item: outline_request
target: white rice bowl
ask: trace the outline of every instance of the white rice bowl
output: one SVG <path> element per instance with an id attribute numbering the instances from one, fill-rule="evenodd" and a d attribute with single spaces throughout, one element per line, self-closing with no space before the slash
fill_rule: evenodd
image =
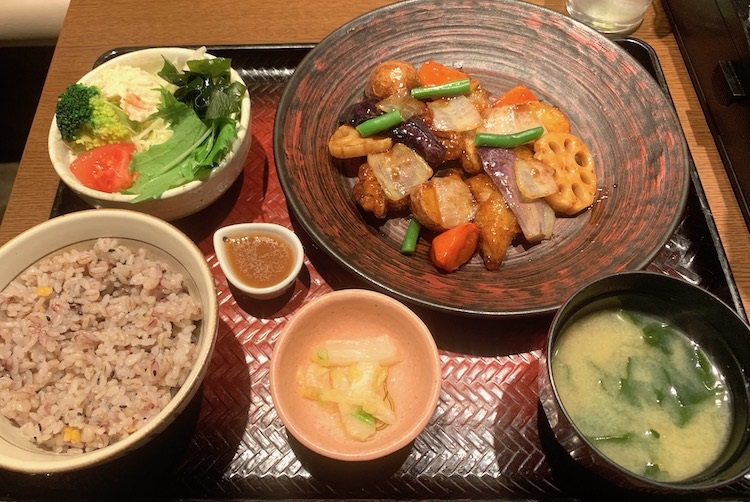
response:
<path id="1" fill-rule="evenodd" d="M 251 103 L 247 90 L 242 101 L 237 136 L 231 150 L 219 165 L 213 170 L 208 178 L 202 181 L 196 180 L 166 191 L 159 199 L 141 201 L 136 204 L 129 202 L 137 196 L 98 191 L 85 186 L 70 172 L 70 164 L 75 157 L 63 141 L 55 119 L 53 118 L 48 137 L 48 149 L 51 162 L 61 180 L 81 198 L 94 207 L 131 209 L 143 212 L 171 221 L 191 215 L 205 208 L 221 196 L 234 182 L 242 171 L 250 147 L 251 135 Z M 187 60 L 195 58 L 196 49 L 166 47 L 145 49 L 128 52 L 108 60 L 95 68 L 80 79 L 80 83 L 91 84 L 103 70 L 123 65 L 139 68 L 155 74 L 162 69 L 164 57 L 182 70 Z M 243 82 L 238 73 L 232 68 L 231 73 L 231 80 Z M 209 58 L 214 56 L 205 54 Z"/>
<path id="2" fill-rule="evenodd" d="M 189 325 L 180 337 L 189 343 L 174 344 L 177 351 L 187 350 L 194 345 L 191 365 L 181 365 L 171 360 L 179 357 L 170 354 L 168 365 L 174 370 L 171 376 L 156 372 L 166 388 L 179 383 L 159 399 L 149 396 L 161 411 L 146 419 L 106 446 L 84 452 L 74 449 L 66 453 L 55 452 L 53 447 L 34 444 L 21 430 L 18 424 L 5 416 L 0 416 L 0 468 L 25 473 L 55 473 L 75 470 L 100 464 L 121 456 L 141 446 L 171 424 L 195 396 L 205 376 L 214 347 L 218 325 L 218 310 L 214 280 L 204 256 L 191 240 L 176 228 L 160 219 L 134 211 L 101 209 L 88 210 L 57 217 L 30 229 L 0 247 L 0 290 L 4 291 L 23 272 L 42 259 L 70 249 L 91 249 L 98 238 L 111 238 L 136 253 L 139 246 L 147 250 L 149 259 L 165 262 L 182 274 L 190 296 L 196 300 L 202 314 L 193 333 Z M 118 357 L 112 343 L 107 343 L 99 342 L 108 369 L 115 366 L 122 376 L 127 368 L 122 354 Z M 137 403 L 120 401 L 124 393 L 116 392 L 119 381 L 108 383 L 111 395 L 105 396 L 111 407 L 136 408 Z M 172 296 L 163 305 L 168 309 L 179 310 L 191 302 L 183 295 L 181 301 Z M 130 338 L 117 343 L 135 346 L 135 340 L 147 331 L 136 327 L 128 333 Z M 0 362 L 8 366 L 7 349 L 12 346 L 0 340 L 0 347 L 7 352 L 0 356 Z M 69 354 L 58 359 L 75 364 L 82 354 Z M 138 375 L 128 375 L 121 380 L 138 383 Z M 67 397 L 60 394 L 60 405 L 67 399 L 76 399 L 75 393 Z M 8 379 L 9 370 L 4 366 L 2 378 Z M 25 333 L 12 342 L 28 340 Z M 149 281 L 148 274 L 133 282 Z M 112 240 L 105 239 L 101 246 L 110 246 Z M 100 405 L 100 413 L 105 413 L 106 405 Z M 82 395 L 93 389 L 82 389 Z M 5 305 L 0 317 L 5 318 Z M 37 366 L 33 371 L 43 374 Z M 50 424 L 55 417 L 47 417 Z M 106 249 L 101 252 L 106 255 L 110 251 Z M 135 298 L 136 305 L 143 302 Z M 166 274 L 162 279 L 169 282 Z M 79 381 L 76 385 L 87 385 Z M 107 379 L 100 374 L 99 379 Z"/>

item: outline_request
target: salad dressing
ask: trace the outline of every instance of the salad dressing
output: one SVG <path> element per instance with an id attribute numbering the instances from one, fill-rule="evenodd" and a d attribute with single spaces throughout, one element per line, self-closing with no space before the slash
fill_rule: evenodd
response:
<path id="1" fill-rule="evenodd" d="M 294 264 L 294 252 L 290 245 L 277 236 L 267 233 L 258 232 L 225 237 L 223 242 L 230 267 L 239 280 L 251 287 L 258 288 L 270 287 L 283 281 L 292 272 Z"/>

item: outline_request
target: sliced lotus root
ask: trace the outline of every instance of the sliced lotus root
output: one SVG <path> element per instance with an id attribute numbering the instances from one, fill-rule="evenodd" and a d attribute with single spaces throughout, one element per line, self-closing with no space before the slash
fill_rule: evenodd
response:
<path id="1" fill-rule="evenodd" d="M 582 140 L 574 135 L 566 133 L 547 133 L 537 140 L 534 145 L 534 157 L 555 169 L 554 177 L 558 187 L 558 192 L 544 198 L 556 212 L 568 215 L 573 215 L 592 205 L 595 199 L 596 189 L 596 177 L 593 158 L 590 152 Z"/>

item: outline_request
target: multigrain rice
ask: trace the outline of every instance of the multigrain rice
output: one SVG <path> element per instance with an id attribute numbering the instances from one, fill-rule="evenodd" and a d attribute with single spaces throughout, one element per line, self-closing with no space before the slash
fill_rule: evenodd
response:
<path id="1" fill-rule="evenodd" d="M 148 256 L 144 249 L 131 249 L 113 239 L 102 238 L 87 249 L 68 250 L 47 258 L 28 269 L 0 293 L 0 413 L 12 421 L 30 441 L 56 452 L 74 453 L 98 449 L 128 436 L 152 419 L 169 401 L 188 375 L 197 353 L 195 341 L 197 323 L 201 318 L 200 303 L 188 293 L 181 274 L 164 261 Z"/>

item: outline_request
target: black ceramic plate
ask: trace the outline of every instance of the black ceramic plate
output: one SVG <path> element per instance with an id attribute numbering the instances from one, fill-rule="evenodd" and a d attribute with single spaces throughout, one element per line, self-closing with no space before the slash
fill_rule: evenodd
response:
<path id="1" fill-rule="evenodd" d="M 645 267 L 674 231 L 684 209 L 689 187 L 689 156 L 679 122 L 669 99 L 647 72 L 620 47 L 588 28 L 549 9 L 511 0 L 411 0 L 374 10 L 337 29 L 316 46 L 301 63 L 284 91 L 277 113 L 274 132 L 274 154 L 279 177 L 290 208 L 314 241 L 333 258 L 377 288 L 402 300 L 444 311 L 477 316 L 516 316 L 549 312 L 558 308 L 580 286 L 603 274 Z M 558 106 L 571 121 L 573 133 L 584 139 L 595 157 L 599 194 L 592 208 L 577 216 L 558 220 L 553 239 L 531 247 L 515 245 L 498 271 L 487 271 L 478 257 L 457 272 L 448 275 L 437 271 L 428 258 L 429 244 L 422 239 L 415 256 L 404 256 L 398 251 L 406 223 L 402 218 L 379 223 L 366 216 L 352 200 L 350 174 L 328 155 L 327 142 L 345 105 L 361 99 L 368 74 L 380 61 L 397 58 L 418 65 L 428 59 L 463 68 L 496 95 L 522 81 L 542 100 Z"/>

